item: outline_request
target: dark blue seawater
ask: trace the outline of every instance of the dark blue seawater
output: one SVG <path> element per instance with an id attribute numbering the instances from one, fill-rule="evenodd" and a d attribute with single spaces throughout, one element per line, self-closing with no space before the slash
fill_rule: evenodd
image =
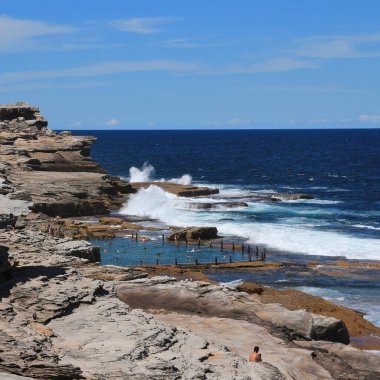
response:
<path id="1" fill-rule="evenodd" d="M 262 210 L 256 213 L 255 221 L 274 223 L 282 218 L 309 217 L 327 223 L 327 229 L 362 237 L 380 238 L 380 130 L 297 130 L 203 131 L 85 131 L 89 134 L 99 137 L 93 148 L 93 157 L 114 175 L 129 177 L 129 169 L 133 166 L 141 167 L 146 161 L 155 167 L 154 179 L 178 177 L 186 173 L 191 175 L 194 183 L 212 184 L 247 190 L 269 190 L 292 193 L 307 192 L 323 202 L 317 203 L 308 202 L 306 211 L 302 204 L 294 204 L 290 207 Z"/>
<path id="2" fill-rule="evenodd" d="M 157 188 L 145 190 L 133 198 L 120 212 L 125 215 L 135 215 L 156 220 L 156 224 L 167 226 L 215 225 L 221 235 L 236 237 L 268 249 L 270 259 L 305 262 L 316 259 L 329 262 L 339 257 L 360 260 L 380 260 L 380 130 L 276 130 L 224 131 L 83 131 L 74 133 L 95 135 L 98 139 L 93 148 L 92 157 L 112 174 L 130 178 L 130 167 L 137 167 L 133 173 L 140 179 L 184 181 L 184 174 L 191 175 L 192 183 L 217 187 L 222 191 L 214 201 L 230 201 L 249 196 L 254 192 L 308 193 L 316 199 L 274 203 L 249 201 L 246 208 L 195 210 L 189 208 L 189 200 L 176 198 Z M 279 271 L 275 276 L 268 274 L 256 279 L 254 274 L 235 272 L 209 273 L 220 282 L 242 279 L 262 282 L 277 287 L 294 287 L 329 298 L 338 303 L 357 308 L 370 314 L 370 320 L 380 324 L 380 297 L 378 278 L 348 281 L 321 275 L 309 280 L 299 275 Z M 161 262 L 171 262 L 178 254 L 173 246 L 155 257 L 160 248 L 157 242 L 137 247 L 123 239 L 115 240 L 112 247 L 103 242 L 106 253 L 102 262 L 130 266 L 140 261 L 155 262 L 158 256 Z M 207 251 L 190 254 L 183 248 L 183 258 L 189 256 L 189 261 L 209 255 Z M 228 260 L 229 256 L 218 254 L 219 261 Z M 142 168 L 146 162 L 154 167 L 154 173 L 150 167 Z M 213 258 L 216 252 L 210 252 Z"/>

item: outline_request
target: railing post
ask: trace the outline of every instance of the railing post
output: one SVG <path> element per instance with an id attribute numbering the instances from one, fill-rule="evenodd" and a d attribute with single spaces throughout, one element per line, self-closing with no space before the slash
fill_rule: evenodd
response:
<path id="1" fill-rule="evenodd" d="M 140 264 L 142 267 L 143 263 L 142 265 L 142 260 L 140 260 Z"/>
<path id="2" fill-rule="evenodd" d="M 175 258 L 175 265 L 177 266 L 178 265 L 177 260 L 177 258 Z"/>
<path id="3" fill-rule="evenodd" d="M 138 233 L 136 230 L 135 237 L 136 243 L 138 240 Z"/>
<path id="4" fill-rule="evenodd" d="M 157 258 L 156 261 L 156 265 L 160 264 L 159 263 Z"/>
<path id="5" fill-rule="evenodd" d="M 219 264 L 218 263 L 217 257 L 215 255 L 215 265 Z"/>
<path id="6" fill-rule="evenodd" d="M 232 256 L 229 256 L 229 262 L 232 263 Z"/>
<path id="7" fill-rule="evenodd" d="M 253 261 L 252 260 L 251 254 L 249 254 L 249 262 Z"/>
<path id="8" fill-rule="evenodd" d="M 223 251 L 223 240 L 221 240 L 220 247 L 222 253 Z"/>
<path id="9" fill-rule="evenodd" d="M 235 251 L 235 245 L 236 244 L 232 243 L 232 250 Z"/>
<path id="10" fill-rule="evenodd" d="M 198 258 L 195 259 L 195 264 L 198 265 Z"/>
<path id="11" fill-rule="evenodd" d="M 165 240 L 165 236 L 166 235 L 162 234 L 162 244 L 164 244 Z"/>
<path id="12" fill-rule="evenodd" d="M 241 249 L 242 253 L 244 253 L 244 245 L 242 242 Z"/>
<path id="13" fill-rule="evenodd" d="M 248 255 L 252 254 L 251 253 L 251 247 L 248 243 Z"/>

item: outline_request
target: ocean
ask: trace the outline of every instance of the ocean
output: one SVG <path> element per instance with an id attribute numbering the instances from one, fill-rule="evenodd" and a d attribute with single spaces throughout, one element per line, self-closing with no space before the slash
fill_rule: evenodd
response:
<path id="1" fill-rule="evenodd" d="M 216 226 L 220 234 L 268 249 L 268 260 L 280 260 L 307 262 L 315 259 L 327 264 L 341 258 L 364 261 L 380 260 L 380 129 L 364 130 L 252 130 L 178 131 L 78 131 L 74 133 L 94 135 L 98 138 L 92 149 L 92 157 L 112 174 L 134 181 L 164 180 L 186 184 L 203 185 L 220 189 L 220 193 L 212 202 L 245 200 L 249 207 L 217 207 L 211 210 L 200 210 L 189 207 L 189 200 L 169 194 L 157 187 L 142 190 L 118 211 L 124 215 L 153 219 L 152 225 L 174 226 Z M 366 312 L 370 320 L 380 326 L 380 271 L 369 267 L 367 272 L 359 278 L 333 279 L 323 275 L 311 279 L 280 272 L 276 275 L 261 276 L 235 271 L 224 273 L 209 273 L 210 277 L 226 282 L 242 279 L 261 282 L 279 288 L 296 288 Z M 273 192 L 310 194 L 315 199 L 276 202 L 248 201 L 253 193 L 265 194 Z M 118 239 L 110 250 L 116 256 L 125 249 L 133 250 L 125 239 Z M 118 259 L 122 265 L 130 265 L 131 256 Z M 138 247 L 136 259 L 144 258 L 144 252 Z M 116 257 L 108 255 L 103 262 L 108 263 Z M 211 201 L 205 197 L 198 202 Z"/>

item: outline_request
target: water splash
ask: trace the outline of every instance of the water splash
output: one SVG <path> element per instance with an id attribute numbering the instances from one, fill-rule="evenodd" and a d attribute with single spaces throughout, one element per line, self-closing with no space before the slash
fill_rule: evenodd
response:
<path id="1" fill-rule="evenodd" d="M 145 162 L 142 167 L 141 169 L 140 169 L 136 167 L 131 167 L 129 170 L 130 177 L 129 180 L 131 183 L 136 182 L 147 182 L 151 181 L 152 175 L 153 175 L 155 170 L 154 167 L 147 162 Z"/>

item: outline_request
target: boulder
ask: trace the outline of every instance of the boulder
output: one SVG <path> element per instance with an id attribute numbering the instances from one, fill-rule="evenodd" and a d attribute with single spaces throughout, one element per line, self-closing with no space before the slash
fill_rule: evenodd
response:
<path id="1" fill-rule="evenodd" d="M 346 326 L 343 321 L 337 319 L 332 317 L 327 317 L 315 314 L 312 313 L 313 325 L 313 329 L 310 335 L 311 338 L 315 340 L 323 340 L 333 342 L 339 342 L 345 344 L 350 344 L 350 338 L 349 333 Z"/>
<path id="2" fill-rule="evenodd" d="M 61 255 L 68 256 L 72 256 L 88 260 L 90 262 L 99 262 L 101 258 L 100 255 L 100 251 L 99 247 L 92 246 L 89 242 L 83 241 L 65 241 L 67 242 L 58 243 L 56 246 L 57 253 Z"/>
<path id="3" fill-rule="evenodd" d="M 218 232 L 216 227 L 189 227 L 187 228 L 178 230 L 169 235 L 168 240 L 172 241 L 179 240 L 195 240 L 199 239 L 204 240 L 213 239 L 218 237 Z"/>

